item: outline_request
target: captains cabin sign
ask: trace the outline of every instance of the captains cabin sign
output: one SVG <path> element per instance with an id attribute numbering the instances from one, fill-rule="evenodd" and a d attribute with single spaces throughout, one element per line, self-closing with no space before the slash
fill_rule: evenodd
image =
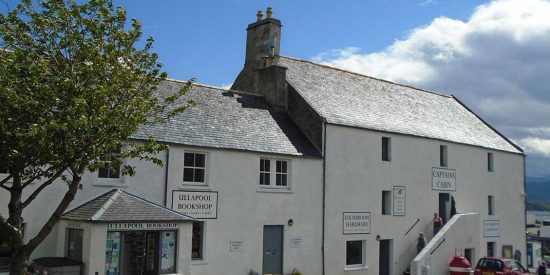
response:
<path id="1" fill-rule="evenodd" d="M 217 219 L 217 209 L 218 193 L 213 191 L 179 191 L 173 190 L 172 209 L 176 211 L 192 217 L 198 219 Z"/>
<path id="2" fill-rule="evenodd" d="M 454 169 L 436 168 L 432 168 L 432 190 L 451 191 L 456 191 L 456 172 Z"/>

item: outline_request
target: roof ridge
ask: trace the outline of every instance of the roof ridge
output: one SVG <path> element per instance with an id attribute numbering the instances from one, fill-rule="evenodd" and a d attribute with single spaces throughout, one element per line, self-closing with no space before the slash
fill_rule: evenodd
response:
<path id="1" fill-rule="evenodd" d="M 196 219 L 192 217 L 176 211 L 174 210 L 161 205 L 148 200 L 140 197 L 138 196 L 122 190 L 119 190 L 120 192 L 128 195 L 132 197 L 142 201 L 156 207 L 161 209 L 162 210 L 166 210 L 174 213 L 181 216 L 195 220 Z"/>
<path id="2" fill-rule="evenodd" d="M 448 95 L 435 92 L 427 90 L 404 84 L 398 83 L 391 81 L 371 76 L 351 71 L 324 64 L 315 63 L 315 62 L 298 58 L 288 56 L 280 55 L 279 56 L 279 57 L 285 58 L 293 60 L 323 67 L 355 75 L 372 79 L 385 82 L 387 83 L 396 85 L 409 88 L 423 92 L 429 93 L 440 96 L 448 98 L 452 98 L 452 95 Z"/>
<path id="3" fill-rule="evenodd" d="M 192 83 L 193 86 L 197 86 L 207 88 L 219 90 L 225 92 L 229 92 L 241 95 L 247 95 L 259 97 L 262 97 L 262 95 L 258 94 L 240 91 L 238 90 L 226 89 L 222 87 L 205 84 L 201 83 L 193 82 Z M 178 83 L 187 83 L 187 81 L 180 80 L 168 78 L 165 79 L 165 80 Z"/>
<path id="4" fill-rule="evenodd" d="M 105 212 L 120 195 L 122 191 L 119 189 L 113 189 L 110 191 L 114 191 L 114 192 L 100 208 L 91 218 L 92 221 L 99 220 L 101 217 Z"/>

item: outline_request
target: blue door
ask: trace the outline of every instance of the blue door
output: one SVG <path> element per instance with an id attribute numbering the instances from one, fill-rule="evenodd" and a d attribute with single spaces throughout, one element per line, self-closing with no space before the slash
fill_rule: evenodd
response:
<path id="1" fill-rule="evenodd" d="M 264 225 L 263 246 L 263 274 L 283 274 L 283 225 Z"/>

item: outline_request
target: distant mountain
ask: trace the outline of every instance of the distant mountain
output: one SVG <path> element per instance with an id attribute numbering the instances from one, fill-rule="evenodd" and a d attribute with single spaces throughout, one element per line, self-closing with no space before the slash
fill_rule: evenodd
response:
<path id="1" fill-rule="evenodd" d="M 527 210 L 550 210 L 550 177 L 526 177 L 527 193 Z"/>

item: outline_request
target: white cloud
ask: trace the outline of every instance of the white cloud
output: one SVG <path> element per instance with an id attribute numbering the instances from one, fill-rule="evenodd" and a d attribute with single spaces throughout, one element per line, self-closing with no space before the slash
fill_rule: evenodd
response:
<path id="1" fill-rule="evenodd" d="M 421 5 L 419 6 L 426 6 L 434 4 L 438 3 L 437 2 L 436 0 L 425 0 L 419 4 Z"/>
<path id="2" fill-rule="evenodd" d="M 550 0 L 499 0 L 478 6 L 467 21 L 463 21 L 444 17 L 435 18 L 429 25 L 412 30 L 407 37 L 397 40 L 383 51 L 371 53 L 362 52 L 359 47 L 349 47 L 327 51 L 314 57 L 315 61 L 361 73 L 415 86 L 457 96 L 476 112 L 507 135 L 526 147 L 530 153 L 540 156 L 550 157 L 547 148 L 550 137 L 550 60 Z M 550 167 L 547 172 L 550 176 Z"/>
<path id="3" fill-rule="evenodd" d="M 524 150 L 528 153 L 532 153 L 537 155 L 541 155 L 546 157 L 550 157 L 550 139 L 530 138 L 523 138 L 525 139 L 518 140 L 517 143 L 524 148 Z"/>

